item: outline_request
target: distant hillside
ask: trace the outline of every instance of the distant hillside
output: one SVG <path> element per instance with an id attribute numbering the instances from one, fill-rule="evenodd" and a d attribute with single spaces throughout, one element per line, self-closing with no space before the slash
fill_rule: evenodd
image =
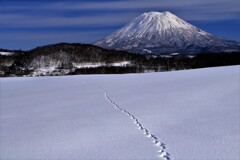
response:
<path id="1" fill-rule="evenodd" d="M 200 54 L 196 56 L 175 54 L 171 55 L 163 55 L 159 56 L 153 55 L 144 55 L 129 53 L 125 51 L 107 50 L 93 45 L 73 43 L 59 43 L 40 47 L 27 51 L 14 50 L 16 51 L 0 49 L 0 56 L 0 76 L 48 76 L 65 75 L 88 74 L 111 74 L 134 73 L 150 72 L 165 71 L 207 67 L 230 65 L 235 65 L 240 64 L 240 53 L 220 53 L 216 54 L 212 53 L 204 54 Z"/>
<path id="2" fill-rule="evenodd" d="M 122 51 L 107 50 L 100 47 L 95 46 L 87 44 L 83 44 L 71 43 L 73 44 L 65 43 L 58 43 L 60 44 L 49 45 L 35 48 L 29 51 L 17 51 L 1 50 L 4 51 L 13 52 L 13 55 L 0 55 L 0 60 L 1 64 L 0 69 L 2 75 L 24 75 L 28 74 L 35 75 L 59 75 L 74 74 L 76 69 L 86 68 L 107 67 L 121 67 L 132 66 L 133 61 L 137 55 Z"/>

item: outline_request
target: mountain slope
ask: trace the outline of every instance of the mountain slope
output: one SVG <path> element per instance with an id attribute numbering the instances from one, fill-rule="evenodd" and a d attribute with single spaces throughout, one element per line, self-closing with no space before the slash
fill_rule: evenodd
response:
<path id="1" fill-rule="evenodd" d="M 175 52 L 186 53 L 192 53 L 204 51 L 215 51 L 227 49 L 235 49 L 239 48 L 239 44 L 235 42 L 222 39 L 214 36 L 188 23 L 169 12 L 149 12 L 141 15 L 122 28 L 103 39 L 94 44 L 106 48 L 121 50 L 125 50 L 133 52 L 144 53 L 171 53 Z"/>

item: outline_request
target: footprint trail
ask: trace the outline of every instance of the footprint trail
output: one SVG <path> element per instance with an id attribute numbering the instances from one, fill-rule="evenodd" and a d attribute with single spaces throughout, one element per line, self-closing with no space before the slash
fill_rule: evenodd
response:
<path id="1" fill-rule="evenodd" d="M 157 138 L 154 134 L 150 133 L 150 131 L 142 125 L 140 121 L 132 114 L 126 110 L 122 108 L 118 105 L 109 97 L 108 93 L 104 88 L 97 86 L 95 86 L 104 92 L 105 97 L 108 102 L 112 104 L 115 108 L 119 110 L 132 119 L 133 121 L 144 134 L 146 137 L 151 139 L 154 145 L 154 146 L 158 148 L 158 156 L 164 160 L 172 160 L 171 156 L 166 150 L 166 145 Z"/>

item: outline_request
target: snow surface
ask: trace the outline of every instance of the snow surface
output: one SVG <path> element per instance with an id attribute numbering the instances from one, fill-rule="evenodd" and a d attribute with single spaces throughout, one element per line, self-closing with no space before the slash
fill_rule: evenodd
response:
<path id="1" fill-rule="evenodd" d="M 124 67 L 128 66 L 132 64 L 132 62 L 128 61 L 121 61 L 123 62 L 118 62 L 110 64 L 110 66 L 119 67 Z"/>
<path id="2" fill-rule="evenodd" d="M 170 12 L 166 11 L 167 12 L 149 12 L 145 13 L 134 19 L 124 26 L 115 32 L 104 38 L 96 42 L 95 45 L 97 45 L 106 48 L 122 50 L 126 50 L 136 52 L 145 53 L 144 48 L 152 52 L 150 53 L 157 53 L 174 52 L 179 50 L 190 49 L 189 47 L 192 47 L 197 50 L 200 47 L 224 47 L 233 45 L 237 44 L 214 36 L 194 26 L 178 17 Z"/>
<path id="3" fill-rule="evenodd" d="M 9 56 L 14 54 L 15 53 L 9 52 L 0 52 L 0 55 Z"/>
<path id="4" fill-rule="evenodd" d="M 240 66 L 211 68 L 185 71 L 140 74 L 116 75 L 95 75 L 58 77 L 18 78 L 0 78 L 1 91 L 0 96 L 1 100 L 0 133 L 0 159 L 129 159 L 159 159 L 163 157 L 171 159 L 225 159 L 234 160 L 240 159 L 240 127 L 240 104 L 239 100 L 240 92 Z"/>
<path id="5" fill-rule="evenodd" d="M 110 66 L 117 67 L 122 67 L 131 66 L 132 64 L 132 62 L 130 61 L 118 61 L 120 62 L 111 63 L 105 64 L 107 63 L 73 63 L 73 66 L 76 68 L 89 68 L 106 67 L 112 67 Z M 57 65 L 53 65 L 48 67 L 44 67 L 34 70 L 32 77 L 33 76 L 48 75 L 50 74 L 55 75 L 59 75 L 63 74 L 58 72 L 65 72 L 63 73 L 67 74 L 71 71 L 68 69 L 62 70 L 64 69 L 59 70 Z"/>
<path id="6" fill-rule="evenodd" d="M 110 64 L 102 63 L 73 63 L 74 67 L 79 68 L 91 68 L 104 67 L 108 66 L 121 67 L 125 67 L 132 64 L 132 62 L 130 61 L 120 61 L 122 62 L 108 63 Z"/>
<path id="7" fill-rule="evenodd" d="M 144 52 L 148 53 L 152 53 L 153 52 L 147 49 L 143 49 Z"/>
<path id="8" fill-rule="evenodd" d="M 77 68 L 95 68 L 100 67 L 106 64 L 100 63 L 73 63 L 73 66 Z"/>
<path id="9" fill-rule="evenodd" d="M 170 56 L 175 56 L 181 54 L 179 53 L 174 53 L 170 54 Z"/>

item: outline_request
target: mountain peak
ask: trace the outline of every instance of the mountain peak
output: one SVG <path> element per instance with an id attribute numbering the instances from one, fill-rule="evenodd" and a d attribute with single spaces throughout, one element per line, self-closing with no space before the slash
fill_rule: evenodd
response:
<path id="1" fill-rule="evenodd" d="M 168 14 L 172 15 L 172 13 L 168 11 L 166 11 L 164 12 L 162 13 L 166 15 Z"/>
<path id="2" fill-rule="evenodd" d="M 178 17 L 172 13 L 168 11 L 162 12 L 150 11 L 152 12 L 147 12 L 143 14 L 140 16 L 139 17 L 151 18 L 154 19 L 155 17 L 155 20 L 160 20 L 160 21 L 164 19 L 177 19 Z"/>
<path id="3" fill-rule="evenodd" d="M 172 13 L 168 11 L 161 12 L 153 11 L 149 11 L 151 12 L 146 12 L 143 14 L 148 15 L 155 16 L 168 15 L 175 15 L 173 14 Z"/>
<path id="4" fill-rule="evenodd" d="M 171 53 L 189 50 L 190 52 L 203 49 L 207 47 L 215 47 L 217 48 L 224 47 L 234 44 L 230 42 L 222 39 L 221 39 L 210 34 L 192 25 L 185 21 L 168 11 L 163 12 L 159 12 L 151 11 L 152 12 L 147 12 L 134 19 L 129 23 L 120 29 L 105 38 L 97 42 L 94 44 L 102 47 L 111 49 L 124 50 L 135 52 L 142 53 L 147 49 L 153 53 Z"/>
<path id="5" fill-rule="evenodd" d="M 152 11 L 150 12 L 146 12 L 141 15 L 152 16 L 158 16 L 163 14 L 160 12 Z"/>
<path id="6" fill-rule="evenodd" d="M 181 19 L 175 15 L 168 11 L 163 12 L 159 12 L 151 11 L 153 12 L 148 12 L 143 14 L 131 22 L 129 23 L 139 24 L 143 27 L 147 26 L 149 32 L 150 31 L 154 30 L 157 32 L 161 32 L 170 28 L 181 28 L 190 29 L 194 27 Z M 140 23 L 139 22 L 140 20 Z"/>

